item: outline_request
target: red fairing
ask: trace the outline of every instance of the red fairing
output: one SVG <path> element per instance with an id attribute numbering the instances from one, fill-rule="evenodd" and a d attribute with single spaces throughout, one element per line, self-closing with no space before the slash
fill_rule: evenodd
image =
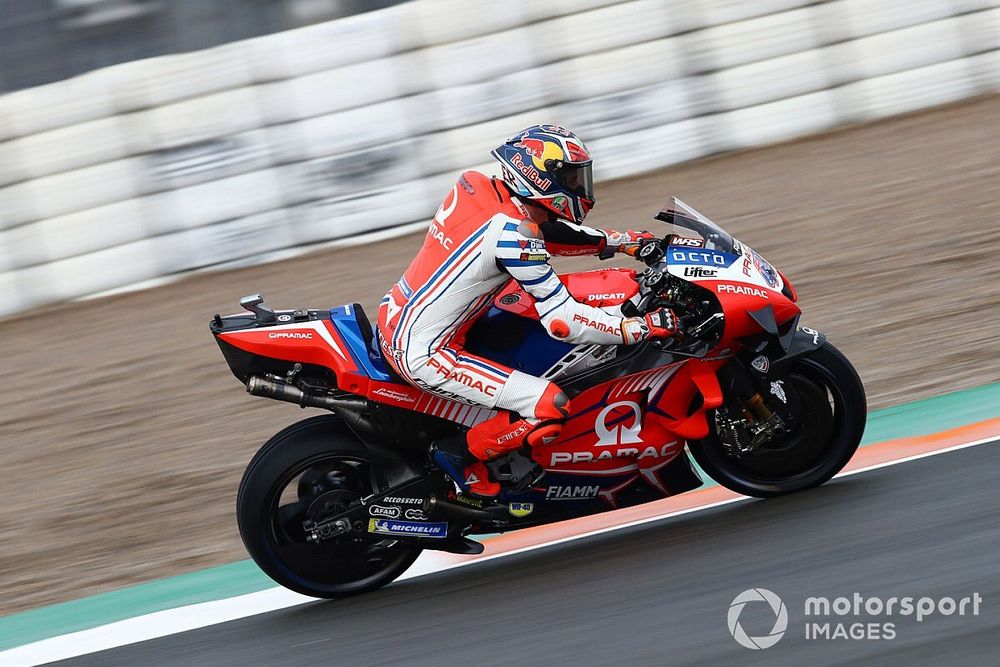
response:
<path id="1" fill-rule="evenodd" d="M 562 275 L 558 276 L 572 297 L 579 302 L 590 306 L 601 307 L 621 304 L 630 299 L 638 293 L 639 287 L 636 281 L 636 271 L 630 269 L 612 268 Z M 494 299 L 494 305 L 501 309 L 523 317 L 538 319 L 538 315 L 534 307 L 534 299 L 512 279 Z"/>
<path id="2" fill-rule="evenodd" d="M 341 339 L 329 320 L 314 320 L 300 323 L 248 329 L 218 334 L 222 340 L 240 349 L 257 355 L 286 361 L 313 364 L 331 369 L 336 373 L 338 384 L 344 390 L 361 393 L 367 389 L 370 379 L 356 367 L 346 345 Z"/>
<path id="3" fill-rule="evenodd" d="M 719 345 L 724 346 L 734 339 L 754 334 L 760 332 L 760 326 L 750 317 L 749 312 L 759 310 L 769 305 L 773 311 L 776 323 L 779 326 L 790 320 L 801 312 L 797 305 L 780 292 L 772 289 L 740 282 L 726 281 L 703 281 L 699 285 L 713 292 L 719 301 L 725 316 L 725 326 L 723 338 Z"/>
<path id="4" fill-rule="evenodd" d="M 778 271 L 778 272 L 782 279 L 784 288 L 786 288 L 790 296 L 790 300 L 793 302 L 797 302 L 798 298 L 797 292 L 786 276 L 782 272 Z"/>

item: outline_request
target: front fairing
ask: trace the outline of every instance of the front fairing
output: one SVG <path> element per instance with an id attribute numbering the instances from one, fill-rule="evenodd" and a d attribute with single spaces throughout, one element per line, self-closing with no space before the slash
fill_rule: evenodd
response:
<path id="1" fill-rule="evenodd" d="M 665 251 L 664 262 L 669 273 L 686 281 L 701 284 L 716 283 L 720 281 L 750 285 L 757 289 L 781 292 L 784 286 L 781 275 L 763 256 L 748 245 L 734 238 L 726 231 L 699 212 L 674 197 L 668 206 L 657 215 L 657 219 L 671 225 L 672 243 Z"/>

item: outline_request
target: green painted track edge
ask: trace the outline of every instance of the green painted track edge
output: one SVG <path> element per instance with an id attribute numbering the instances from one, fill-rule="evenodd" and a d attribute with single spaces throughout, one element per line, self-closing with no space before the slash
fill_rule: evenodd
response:
<path id="1" fill-rule="evenodd" d="M 248 594 L 274 587 L 274 583 L 249 560 L 245 560 L 167 578 L 11 615 L 0 617 L 0 650 L 164 610 Z M 1000 382 L 876 411 L 870 413 L 862 445 L 896 439 L 936 433 L 1000 416 Z"/>

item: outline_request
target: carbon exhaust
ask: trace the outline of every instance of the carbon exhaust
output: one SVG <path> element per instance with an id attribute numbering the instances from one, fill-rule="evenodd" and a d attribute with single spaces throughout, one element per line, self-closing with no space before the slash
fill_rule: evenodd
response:
<path id="1" fill-rule="evenodd" d="M 338 407 L 342 407 L 340 399 L 327 395 L 307 394 L 297 387 L 283 382 L 276 382 L 264 379 L 253 375 L 247 382 L 247 392 L 254 396 L 264 397 L 296 404 L 303 408 L 308 407 L 315 407 L 329 410 L 333 410 Z"/>
<path id="2" fill-rule="evenodd" d="M 506 507 L 497 507 L 488 509 L 478 508 L 444 499 L 432 494 L 424 503 L 424 513 L 430 518 L 442 518 L 465 521 L 494 523 L 501 521 L 508 516 Z"/>

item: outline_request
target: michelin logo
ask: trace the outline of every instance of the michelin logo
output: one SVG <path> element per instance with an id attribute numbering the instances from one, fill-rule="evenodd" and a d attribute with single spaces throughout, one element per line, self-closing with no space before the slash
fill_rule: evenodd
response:
<path id="1" fill-rule="evenodd" d="M 441 539 L 446 538 L 448 524 L 444 522 L 420 522 L 373 518 L 369 520 L 368 532 L 378 534 L 402 536 L 423 537 Z"/>

